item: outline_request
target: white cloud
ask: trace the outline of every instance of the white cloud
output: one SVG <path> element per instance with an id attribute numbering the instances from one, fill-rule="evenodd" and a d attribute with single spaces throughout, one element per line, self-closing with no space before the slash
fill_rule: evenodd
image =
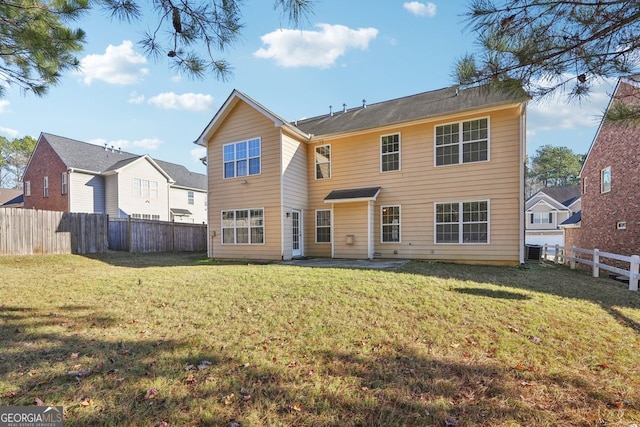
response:
<path id="1" fill-rule="evenodd" d="M 304 31 L 283 29 L 272 32 L 262 36 L 261 40 L 268 48 L 262 48 L 253 53 L 255 57 L 269 59 L 275 59 L 277 64 L 283 67 L 299 67 L 306 66 L 310 67 L 327 68 L 333 66 L 338 57 L 343 56 L 348 48 L 353 48 L 363 50 L 367 49 L 370 41 L 376 38 L 378 30 L 374 28 L 362 28 L 355 30 L 342 25 L 317 24 L 321 31 Z"/>
<path id="2" fill-rule="evenodd" d="M 170 80 L 175 83 L 177 83 L 181 81 L 182 80 L 182 76 L 179 74 L 172 76 Z"/>
<path id="3" fill-rule="evenodd" d="M 136 91 L 132 91 L 134 92 L 131 92 L 130 96 L 127 102 L 129 103 L 136 104 L 140 104 L 144 102 L 145 100 L 145 96 L 141 94 L 139 95 Z"/>
<path id="4" fill-rule="evenodd" d="M 206 147 L 198 147 L 190 150 L 190 153 L 193 160 L 200 162 L 200 159 L 206 156 L 207 155 L 207 151 Z"/>
<path id="5" fill-rule="evenodd" d="M 116 150 L 120 149 L 125 151 L 129 148 L 134 147 L 142 148 L 146 150 L 154 150 L 158 149 L 162 142 L 160 139 L 154 138 L 150 138 L 138 140 L 131 141 L 122 139 L 116 140 L 108 140 L 101 138 L 96 138 L 89 141 L 89 143 L 101 146 L 106 146 L 110 149 L 114 149 Z"/>
<path id="6" fill-rule="evenodd" d="M 0 100 L 0 114 L 5 113 L 9 111 L 8 107 L 9 107 L 10 102 L 6 100 Z"/>
<path id="7" fill-rule="evenodd" d="M 110 84 L 121 85 L 128 85 L 137 83 L 144 75 L 148 74 L 148 69 L 142 66 L 147 63 L 146 58 L 133 50 L 133 45 L 131 41 L 125 40 L 118 46 L 109 45 L 102 55 L 97 54 L 85 56 L 81 61 L 81 69 L 75 73 L 82 76 L 85 84 L 89 85 L 95 80 L 101 80 Z"/>
<path id="8" fill-rule="evenodd" d="M 607 106 L 616 83 L 618 79 L 606 79 L 595 84 L 592 88 L 590 96 L 578 103 L 577 101 L 567 102 L 566 98 L 560 95 L 556 98 L 545 99 L 538 101 L 531 101 L 528 106 L 528 135 L 532 136 L 541 131 L 582 128 L 589 127 L 597 127 Z"/>
<path id="9" fill-rule="evenodd" d="M 173 109 L 195 111 L 204 111 L 208 110 L 212 107 L 214 100 L 211 95 L 188 93 L 178 95 L 172 92 L 167 93 L 162 93 L 151 98 L 147 102 L 159 108 L 166 109 Z"/>
<path id="10" fill-rule="evenodd" d="M 425 4 L 417 1 L 413 1 L 411 2 L 405 2 L 403 5 L 404 8 L 411 13 L 417 16 L 421 16 L 434 17 L 436 14 L 436 4 L 429 2 Z"/>
<path id="11" fill-rule="evenodd" d="M 4 136 L 10 139 L 14 139 L 19 137 L 20 133 L 19 131 L 13 129 L 2 127 L 0 125 L 0 135 Z"/>

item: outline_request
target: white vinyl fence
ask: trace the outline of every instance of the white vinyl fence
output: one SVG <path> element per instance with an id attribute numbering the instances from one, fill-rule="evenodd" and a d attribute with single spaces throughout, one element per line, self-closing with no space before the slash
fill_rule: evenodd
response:
<path id="1" fill-rule="evenodd" d="M 571 247 L 544 245 L 543 253 L 542 255 L 543 259 L 552 259 L 556 263 L 564 263 L 568 262 L 571 268 L 575 269 L 577 263 L 588 265 L 592 267 L 592 273 L 593 277 L 599 277 L 599 270 L 602 269 L 625 277 L 629 279 L 629 290 L 638 291 L 638 284 L 640 277 L 640 255 L 625 256 L 601 251 L 598 249 L 588 250 L 579 248 Z M 628 269 L 624 269 L 607 264 L 605 260 L 614 260 L 629 265 Z M 551 249 L 555 249 L 555 253 L 551 253 Z"/>

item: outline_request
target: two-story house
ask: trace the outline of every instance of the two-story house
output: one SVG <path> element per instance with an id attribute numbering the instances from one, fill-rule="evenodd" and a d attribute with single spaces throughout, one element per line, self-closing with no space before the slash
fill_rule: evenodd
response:
<path id="1" fill-rule="evenodd" d="M 209 195 L 209 256 L 216 258 L 285 260 L 300 256 L 371 259 L 375 257 L 443 260 L 469 263 L 516 264 L 524 261 L 524 178 L 526 97 L 490 91 L 484 88 L 461 89 L 451 87 L 350 109 L 290 123 L 242 92 L 234 90 L 195 142 L 207 148 Z"/>
<path id="2" fill-rule="evenodd" d="M 640 127 L 636 121 L 610 121 L 605 118 L 612 109 L 625 108 L 640 109 L 640 74 L 620 78 L 610 100 L 606 113 L 598 129 L 588 152 L 580 174 L 582 186 L 582 208 L 579 221 L 566 229 L 566 245 L 586 249 L 599 249 L 603 251 L 628 256 L 640 253 L 640 184 Z"/>
<path id="3" fill-rule="evenodd" d="M 192 172 L 181 165 L 154 159 L 147 155 L 138 155 L 46 133 L 41 133 L 23 176 L 24 208 L 93 213 L 105 213 L 115 218 L 128 217 L 157 220 L 196 223 L 207 223 L 207 190 L 206 175 Z"/>
<path id="4" fill-rule="evenodd" d="M 526 234 L 524 242 L 528 245 L 555 245 L 564 246 L 564 229 L 560 226 L 581 209 L 581 191 L 579 185 L 549 187 L 541 189 L 528 199 L 525 204 L 525 230 Z"/>

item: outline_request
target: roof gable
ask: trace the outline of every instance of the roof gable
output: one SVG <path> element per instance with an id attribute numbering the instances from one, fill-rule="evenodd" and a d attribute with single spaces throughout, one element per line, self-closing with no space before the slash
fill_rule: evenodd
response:
<path id="1" fill-rule="evenodd" d="M 571 185 L 567 186 L 547 187 L 540 190 L 529 199 L 530 200 L 542 194 L 547 196 L 563 206 L 568 207 L 577 201 L 581 196 L 581 190 L 579 185 Z"/>

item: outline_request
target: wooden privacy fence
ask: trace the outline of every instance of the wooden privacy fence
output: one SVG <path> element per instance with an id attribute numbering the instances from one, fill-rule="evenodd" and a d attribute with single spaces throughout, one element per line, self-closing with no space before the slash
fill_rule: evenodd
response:
<path id="1" fill-rule="evenodd" d="M 207 250 L 207 226 L 203 224 L 194 224 L 134 219 L 113 219 L 104 214 L 75 213 L 13 208 L 0 208 L 0 255 L 69 254 L 84 254 L 106 252 L 110 250 L 136 252 L 153 252 L 194 251 L 203 252 Z"/>
<path id="2" fill-rule="evenodd" d="M 555 252 L 553 259 L 555 263 L 564 263 L 568 261 L 571 268 L 575 269 L 577 263 L 588 265 L 592 267 L 592 273 L 593 277 L 599 277 L 599 270 L 602 269 L 616 274 L 628 278 L 629 282 L 629 290 L 638 291 L 638 284 L 640 277 L 640 255 L 625 256 L 601 251 L 598 249 L 588 250 L 579 248 L 559 246 L 559 245 L 552 246 L 545 244 L 544 249 L 543 258 L 547 258 L 549 251 L 549 247 L 555 248 Z M 614 260 L 629 266 L 628 269 L 621 268 L 605 263 L 606 259 Z"/>
<path id="3" fill-rule="evenodd" d="M 106 215 L 100 214 L 75 213 L 26 209 L 6 208 L 0 208 L 0 255 L 67 254 L 71 253 L 78 254 L 105 252 L 108 248 L 107 234 L 108 224 Z"/>
<path id="4" fill-rule="evenodd" d="M 205 224 L 195 224 L 148 220 L 128 218 L 109 219 L 109 246 L 111 250 L 135 252 L 170 252 L 207 251 L 207 228 Z"/>

